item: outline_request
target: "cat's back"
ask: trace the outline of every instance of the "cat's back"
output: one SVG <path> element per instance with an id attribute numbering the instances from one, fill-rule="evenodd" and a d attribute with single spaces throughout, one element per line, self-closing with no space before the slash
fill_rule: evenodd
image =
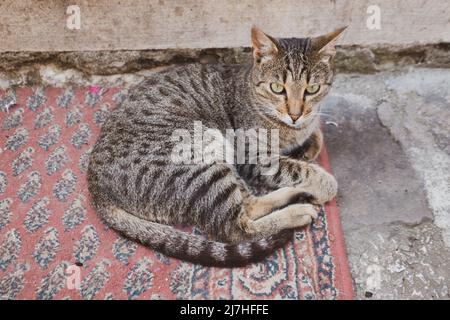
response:
<path id="1" fill-rule="evenodd" d="M 226 129 L 231 127 L 229 117 L 225 110 L 226 98 L 226 85 L 221 70 L 213 66 L 195 65 L 185 65 L 154 74 L 130 90 L 125 100 L 110 115 L 102 127 L 100 135 L 91 152 L 88 169 L 89 190 L 94 200 L 107 195 L 123 208 L 135 211 L 141 202 L 141 189 L 153 185 L 152 181 L 162 172 L 169 176 L 172 171 L 180 170 L 180 166 L 172 165 L 170 159 L 176 143 L 172 138 L 177 129 L 186 129 L 191 132 L 200 121 L 204 127 Z M 159 194 L 153 198 L 159 198 Z"/>
<path id="2" fill-rule="evenodd" d="M 122 106 L 122 113 L 126 114 L 127 118 L 134 115 L 139 117 L 146 116 L 156 120 L 162 116 L 169 121 L 173 121 L 174 128 L 183 128 L 195 121 L 202 121 L 204 125 L 209 126 L 220 124 L 227 120 L 225 112 L 230 83 L 225 79 L 229 72 L 226 66 L 218 65 L 186 64 L 181 66 L 173 67 L 151 75 L 135 87 L 130 89 L 130 93 Z"/>
<path id="3" fill-rule="evenodd" d="M 130 88 L 129 93 L 121 105 L 112 112 L 102 127 L 101 134 L 96 145 L 110 145 L 110 149 L 129 148 L 145 140 L 146 144 L 164 144 L 168 148 L 169 138 L 177 129 L 186 129 L 190 131 L 194 128 L 194 122 L 200 122 L 204 127 L 223 129 L 230 128 L 231 125 L 226 105 L 228 103 L 227 96 L 229 85 L 223 75 L 227 73 L 226 67 L 213 65 L 189 64 L 170 68 L 153 74 L 134 87 Z"/>

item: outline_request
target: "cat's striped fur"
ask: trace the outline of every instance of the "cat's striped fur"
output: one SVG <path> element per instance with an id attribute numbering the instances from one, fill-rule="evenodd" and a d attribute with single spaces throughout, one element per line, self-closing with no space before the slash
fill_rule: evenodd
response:
<path id="1" fill-rule="evenodd" d="M 322 138 L 318 124 L 318 103 L 326 93 L 332 80 L 332 61 L 335 39 L 342 30 L 318 38 L 292 39 L 273 39 L 254 28 L 252 32 L 254 64 L 238 66 L 210 65 L 187 65 L 174 68 L 153 75 L 132 90 L 124 103 L 110 114 L 91 153 L 88 170 L 88 184 L 93 204 L 100 215 L 110 226 L 126 235 L 170 256 L 206 265 L 232 267 L 259 260 L 281 246 L 291 237 L 293 228 L 308 224 L 317 216 L 315 204 L 322 204 L 335 196 L 337 188 L 335 179 L 318 166 L 309 162 L 319 154 Z M 176 128 L 193 130 L 194 121 L 201 121 L 204 128 L 217 128 L 224 134 L 226 129 L 249 129 L 254 128 L 279 129 L 282 153 L 279 157 L 279 170 L 273 175 L 261 175 L 262 164 L 233 165 L 225 163 L 203 164 L 173 164 L 170 156 L 175 143 L 170 137 Z M 296 127 L 279 120 L 289 111 L 298 95 L 295 91 L 304 85 L 304 80 L 313 79 L 324 86 L 314 99 L 303 99 L 301 125 Z M 291 86 L 283 101 L 267 91 L 266 83 L 277 76 Z M 256 196 L 250 192 L 248 183 L 255 180 L 277 190 L 263 196 Z M 175 225 L 189 225 L 197 227 L 215 240 L 211 242 L 203 237 L 186 233 L 174 228 Z"/>

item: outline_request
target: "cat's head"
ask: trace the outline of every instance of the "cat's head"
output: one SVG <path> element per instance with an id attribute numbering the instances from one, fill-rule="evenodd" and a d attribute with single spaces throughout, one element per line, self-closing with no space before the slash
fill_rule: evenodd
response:
<path id="1" fill-rule="evenodd" d="M 252 76 L 252 80 L 256 95 L 262 106 L 261 112 L 273 120 L 282 122 L 294 128 L 301 128 L 315 119 L 319 112 L 319 103 L 328 92 L 333 78 L 333 62 L 336 51 L 335 47 L 337 38 L 346 28 L 341 28 L 325 35 L 314 38 L 273 38 L 254 26 L 251 31 L 252 47 L 254 62 Z"/>

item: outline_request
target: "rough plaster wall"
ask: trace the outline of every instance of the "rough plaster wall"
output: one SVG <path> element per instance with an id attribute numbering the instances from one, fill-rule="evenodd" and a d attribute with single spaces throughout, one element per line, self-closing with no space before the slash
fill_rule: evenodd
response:
<path id="1" fill-rule="evenodd" d="M 217 48 L 247 46 L 249 42 L 249 29 L 254 23 L 275 36 L 290 36 L 315 35 L 329 31 L 336 27 L 346 25 L 350 26 L 342 40 L 341 44 L 404 44 L 450 42 L 450 5 L 448 0 L 363 0 L 359 1 L 343 0 L 232 0 L 228 1 L 212 0 L 138 0 L 134 1 L 116 0 L 1 0 L 0 5 L 0 52 L 11 51 L 54 51 L 131 50 L 177 48 Z M 81 10 L 81 30 L 66 29 L 66 6 L 78 4 Z M 366 25 L 368 5 L 378 5 L 381 10 L 381 30 L 369 30 Z"/>

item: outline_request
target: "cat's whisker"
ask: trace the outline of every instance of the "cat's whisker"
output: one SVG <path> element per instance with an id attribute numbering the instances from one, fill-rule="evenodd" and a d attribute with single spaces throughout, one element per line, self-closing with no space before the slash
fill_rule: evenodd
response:
<path id="1" fill-rule="evenodd" d="M 320 116 L 324 116 L 329 118 L 333 120 L 336 120 L 336 117 L 332 115 L 323 113 L 318 113 L 315 115 Z"/>
<path id="2" fill-rule="evenodd" d="M 318 112 L 314 114 L 321 115 L 327 115 L 331 116 L 331 114 L 323 112 Z"/>

